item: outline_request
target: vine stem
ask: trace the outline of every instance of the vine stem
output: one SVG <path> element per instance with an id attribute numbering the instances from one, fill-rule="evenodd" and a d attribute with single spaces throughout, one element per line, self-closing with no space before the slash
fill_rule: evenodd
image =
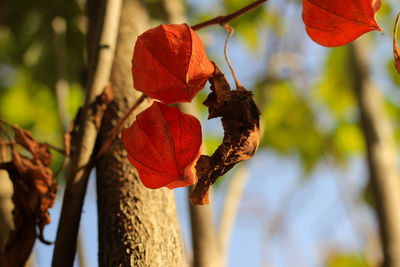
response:
<path id="1" fill-rule="evenodd" d="M 229 67 L 235 82 L 236 88 L 236 90 L 243 91 L 245 91 L 244 87 L 242 85 L 238 80 L 236 76 L 232 66 L 229 59 L 227 52 L 227 47 L 230 40 L 234 32 L 234 29 L 230 26 L 227 24 L 224 23 L 220 25 L 222 26 L 222 27 L 229 32 L 229 33 L 226 40 L 224 48 L 224 53 L 226 61 Z"/>
<path id="2" fill-rule="evenodd" d="M 225 24 L 233 19 L 246 13 L 258 7 L 264 3 L 268 1 L 269 0 L 258 0 L 234 12 L 224 15 L 219 16 L 204 22 L 191 26 L 191 28 L 195 31 L 212 25 L 221 24 L 219 25 Z"/>
<path id="3" fill-rule="evenodd" d="M 5 121 L 1 119 L 0 120 L 0 129 L 5 135 L 9 142 L 13 141 L 12 140 L 11 136 L 9 134 L 6 129 L 2 126 L 2 122 L 3 123 L 10 126 L 11 124 L 6 121 Z"/>

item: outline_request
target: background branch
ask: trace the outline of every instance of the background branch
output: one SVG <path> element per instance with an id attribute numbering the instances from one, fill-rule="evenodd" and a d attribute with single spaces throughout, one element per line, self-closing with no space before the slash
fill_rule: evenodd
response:
<path id="1" fill-rule="evenodd" d="M 258 7 L 264 3 L 268 1 L 269 0 L 258 0 L 236 11 L 226 15 L 222 15 L 204 22 L 191 26 L 192 29 L 196 31 L 209 26 L 219 24 L 224 24 Z"/>
<path id="2" fill-rule="evenodd" d="M 229 247 L 238 211 L 243 192 L 250 177 L 249 172 L 246 166 L 242 164 L 237 167 L 235 173 L 230 178 L 228 190 L 225 197 L 223 208 L 220 221 L 219 237 L 221 245 L 222 265 L 220 266 L 228 266 L 229 252 Z"/>
<path id="3" fill-rule="evenodd" d="M 367 160 L 374 201 L 375 202 L 382 242 L 384 258 L 383 266 L 388 267 L 400 267 L 400 261 L 400 177 L 397 162 L 393 132 L 389 121 L 384 112 L 384 105 L 382 97 L 373 85 L 368 75 L 367 54 L 368 50 L 362 40 L 358 40 L 350 44 L 351 52 L 351 62 L 355 65 L 351 68 L 354 70 L 354 87 L 357 98 L 360 114 L 360 120 L 367 150 Z"/>

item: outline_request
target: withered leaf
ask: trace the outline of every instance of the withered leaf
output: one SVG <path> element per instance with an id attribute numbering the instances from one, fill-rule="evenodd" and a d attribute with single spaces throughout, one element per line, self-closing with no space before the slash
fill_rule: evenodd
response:
<path id="1" fill-rule="evenodd" d="M 108 106 L 114 98 L 114 94 L 112 90 L 111 85 L 109 82 L 105 87 L 102 93 L 96 97 L 96 99 L 93 104 L 93 120 L 95 124 L 97 130 L 101 129 L 100 128 L 104 113 Z"/>
<path id="2" fill-rule="evenodd" d="M 259 121 L 260 113 L 253 99 L 253 94 L 245 89 L 231 91 L 228 83 L 223 73 L 215 65 L 215 72 L 209 79 L 212 91 L 204 103 L 209 109 L 209 119 L 214 118 L 221 117 L 224 133 L 223 142 L 211 156 L 202 155 L 199 160 L 196 166 L 197 175 L 199 180 L 190 196 L 190 198 L 193 204 L 209 204 L 208 193 L 211 185 L 215 183 L 216 179 L 230 170 L 233 166 L 242 161 L 250 159 L 255 153 L 259 145 L 260 133 Z"/>
<path id="3" fill-rule="evenodd" d="M 398 25 L 400 18 L 400 13 L 399 13 L 396 20 L 395 24 L 393 40 L 393 48 L 394 60 L 394 64 L 396 69 L 400 74 L 400 49 L 398 45 L 397 38 L 397 31 Z"/>
<path id="4" fill-rule="evenodd" d="M 55 181 L 53 174 L 49 167 L 52 159 L 48 145 L 38 142 L 33 138 L 31 133 L 16 126 L 12 125 L 12 129 L 14 130 L 16 143 L 21 145 L 31 152 L 33 159 L 20 155 L 12 146 L 12 161 L 0 164 L 0 169 L 6 169 L 13 184 L 14 192 L 12 198 L 14 205 L 13 215 L 14 229 L 10 234 L 2 258 L 2 267 L 20 266 L 24 265 L 30 254 L 35 241 L 36 237 L 44 243 L 49 244 L 43 237 L 44 226 L 50 223 L 50 219 L 48 209 L 53 206 L 58 188 Z"/>
<path id="5" fill-rule="evenodd" d="M 22 129 L 17 126 L 13 125 L 11 125 L 15 135 L 15 139 L 16 143 L 21 145 L 25 148 L 30 152 L 31 152 L 33 157 L 34 161 L 40 161 L 45 167 L 49 167 L 51 163 L 52 159 L 52 155 L 50 154 L 48 145 L 41 143 L 37 142 L 29 131 Z"/>

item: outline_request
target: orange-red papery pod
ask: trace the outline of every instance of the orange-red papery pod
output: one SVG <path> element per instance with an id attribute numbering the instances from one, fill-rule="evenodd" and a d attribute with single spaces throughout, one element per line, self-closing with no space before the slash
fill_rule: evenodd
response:
<path id="1" fill-rule="evenodd" d="M 303 12 L 302 17 L 306 27 L 306 31 L 312 40 L 321 45 L 329 47 L 344 45 L 354 40 L 363 34 L 370 31 L 375 30 L 382 31 L 375 19 L 375 13 L 380 9 L 380 0 L 372 1 L 374 0 L 303 0 Z"/>
<path id="2" fill-rule="evenodd" d="M 195 183 L 195 166 L 201 153 L 202 138 L 200 122 L 194 117 L 190 115 L 182 113 L 177 107 L 171 107 L 159 102 L 154 102 L 151 106 L 138 115 L 135 122 L 128 128 L 122 130 L 122 142 L 128 153 L 128 158 L 138 171 L 140 179 L 145 186 L 153 189 L 165 186 L 169 188 L 184 187 Z"/>
<path id="3" fill-rule="evenodd" d="M 190 102 L 195 95 L 204 87 L 207 80 L 214 70 L 214 66 L 207 58 L 203 44 L 195 32 L 186 24 L 173 24 L 169 25 L 161 25 L 145 32 L 139 36 L 136 42 L 132 62 L 132 71 L 134 87 L 148 96 L 161 101 L 167 104 L 181 102 Z"/>

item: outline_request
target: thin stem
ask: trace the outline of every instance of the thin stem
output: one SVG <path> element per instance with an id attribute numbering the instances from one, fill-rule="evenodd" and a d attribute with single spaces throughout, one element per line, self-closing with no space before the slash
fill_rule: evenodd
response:
<path id="1" fill-rule="evenodd" d="M 239 16 L 240 16 L 256 8 L 264 3 L 268 1 L 269 0 L 258 0 L 232 13 L 226 15 L 222 15 L 214 18 L 210 20 L 191 26 L 192 29 L 196 31 L 209 26 L 217 24 L 224 24 Z"/>
<path id="2" fill-rule="evenodd" d="M 105 141 L 102 145 L 97 155 L 96 156 L 95 160 L 101 157 L 107 150 L 111 144 L 117 134 L 130 116 L 136 109 L 147 97 L 146 95 L 142 94 L 137 100 L 133 106 L 130 109 L 118 123 L 108 135 Z"/>
<path id="3" fill-rule="evenodd" d="M 9 142 L 13 141 L 12 140 L 11 136 L 9 134 L 2 124 L 1 123 L 4 123 L 8 125 L 12 125 L 10 124 L 8 124 L 5 120 L 4 122 L 1 118 L 0 120 L 0 130 L 3 132 L 4 132 L 5 135 Z"/>
<path id="4" fill-rule="evenodd" d="M 230 40 L 234 32 L 234 29 L 230 26 L 229 25 L 224 23 L 223 25 L 222 23 L 222 27 L 228 31 L 229 33 L 226 40 L 224 48 L 224 52 L 225 58 L 229 67 L 233 77 L 235 81 L 236 87 L 237 90 L 241 91 L 245 90 L 244 88 L 238 80 L 232 67 L 227 53 L 227 47 Z"/>
<path id="5" fill-rule="evenodd" d="M 397 33 L 398 25 L 400 18 L 400 12 L 399 12 L 396 19 L 395 23 L 394 34 L 394 39 L 393 41 L 394 45 L 397 45 L 397 40 L 396 36 L 397 38 Z"/>

